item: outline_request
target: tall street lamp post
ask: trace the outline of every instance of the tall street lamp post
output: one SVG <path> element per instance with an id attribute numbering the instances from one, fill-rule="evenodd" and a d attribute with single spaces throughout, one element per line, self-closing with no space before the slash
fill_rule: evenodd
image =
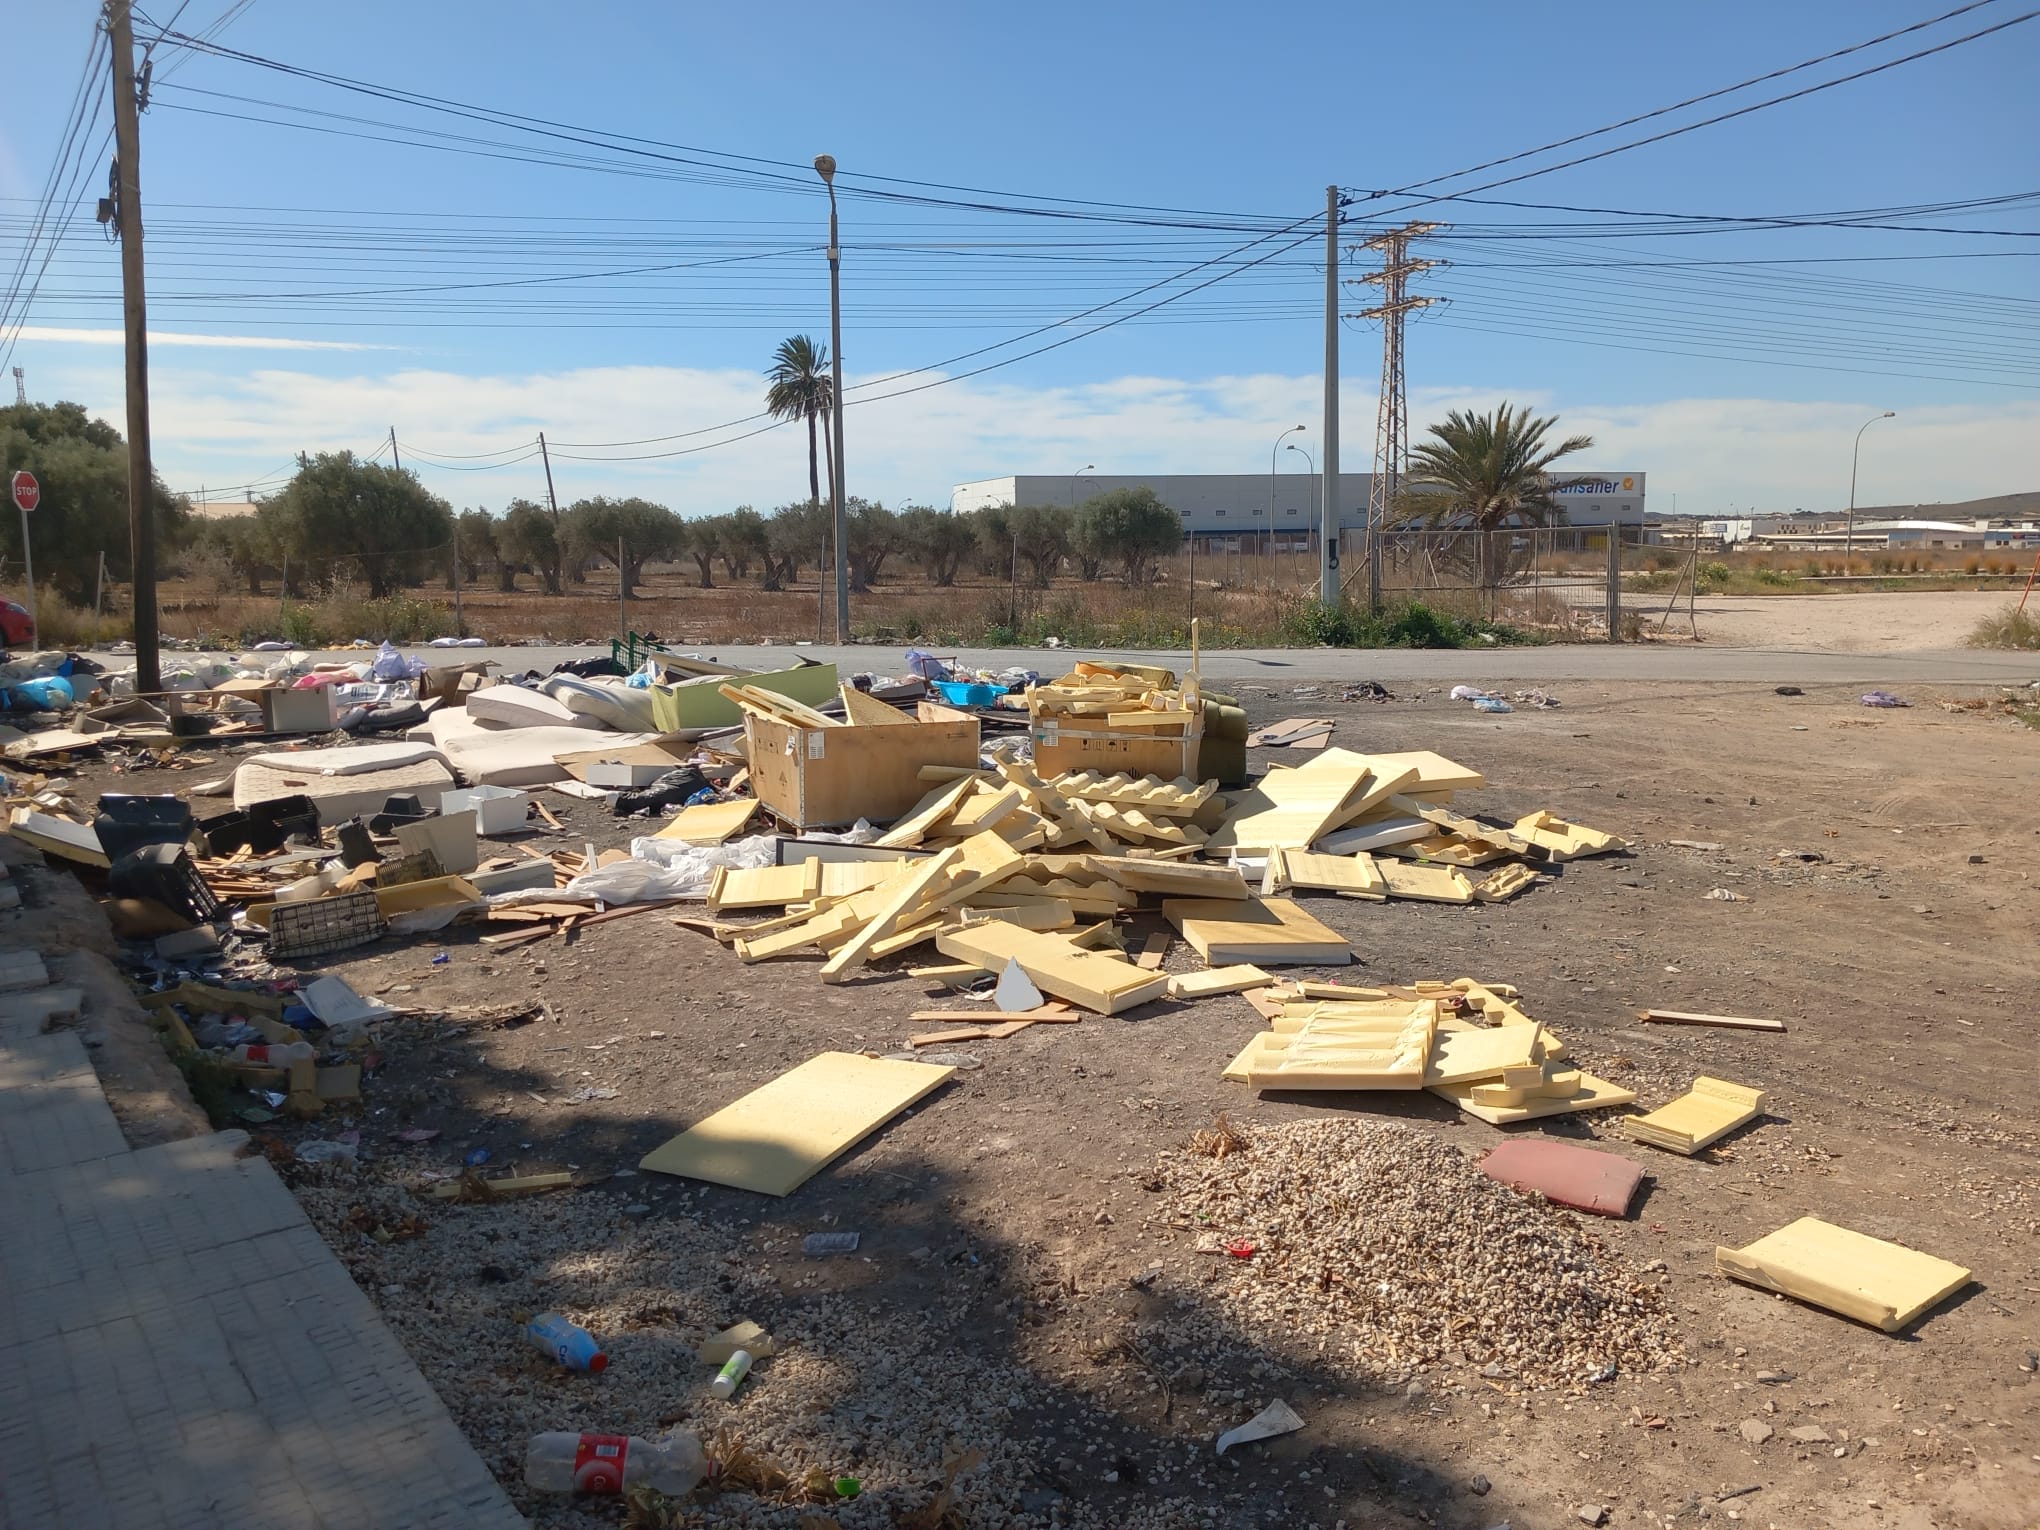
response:
<path id="1" fill-rule="evenodd" d="M 1317 474 L 1317 468 L 1315 459 L 1307 450 L 1293 443 L 1286 447 L 1288 451 L 1296 452 L 1305 456 L 1309 469 L 1311 478 L 1314 485 Z"/>
<path id="2" fill-rule="evenodd" d="M 1845 544 L 1844 574 L 1853 551 L 1853 527 L 1857 482 L 1857 470 L 1862 435 L 1870 426 L 1881 420 L 1895 417 L 1895 412 L 1887 410 L 1867 421 L 1858 429 L 1852 453 L 1851 485 Z"/>
<path id="3" fill-rule="evenodd" d="M 848 585 L 847 512 L 845 493 L 840 275 L 840 246 L 837 202 L 832 182 L 837 168 L 833 155 L 817 155 L 813 164 L 828 190 L 830 208 L 828 262 L 830 268 L 833 457 L 832 488 L 835 550 L 836 641 L 847 644 L 850 630 Z"/>
<path id="4" fill-rule="evenodd" d="M 1069 507 L 1074 508 L 1074 487 L 1081 474 L 1095 470 L 1095 464 L 1087 464 L 1071 474 L 1067 489 L 1067 500 Z"/>

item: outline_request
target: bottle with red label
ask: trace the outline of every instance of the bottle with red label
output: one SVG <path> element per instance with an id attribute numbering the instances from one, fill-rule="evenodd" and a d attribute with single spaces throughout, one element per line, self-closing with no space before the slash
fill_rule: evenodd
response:
<path id="1" fill-rule="evenodd" d="M 285 1068 L 299 1061 L 312 1061 L 317 1057 L 316 1049 L 308 1042 L 301 1041 L 284 1044 L 246 1044 L 235 1046 L 229 1055 L 233 1062 L 272 1067 Z"/>
<path id="2" fill-rule="evenodd" d="M 629 1436 L 551 1432 L 534 1435 L 528 1444 L 525 1471 L 527 1485 L 538 1491 L 612 1496 L 643 1484 L 668 1497 L 683 1497 L 714 1472 L 696 1434 L 681 1430 L 654 1441 Z"/>
<path id="3" fill-rule="evenodd" d="M 528 1339 L 540 1350 L 567 1368 L 599 1373 L 606 1369 L 608 1361 L 599 1342 L 589 1331 L 556 1312 L 546 1312 L 531 1320 L 526 1329 Z"/>

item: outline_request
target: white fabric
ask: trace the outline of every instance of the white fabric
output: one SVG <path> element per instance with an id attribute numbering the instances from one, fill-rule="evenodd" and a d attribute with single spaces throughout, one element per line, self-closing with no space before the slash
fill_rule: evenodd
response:
<path id="1" fill-rule="evenodd" d="M 583 721 L 559 701 L 536 690 L 512 684 L 498 684 L 471 692 L 467 697 L 466 710 L 471 719 L 500 727 L 599 726 L 591 719 Z"/>

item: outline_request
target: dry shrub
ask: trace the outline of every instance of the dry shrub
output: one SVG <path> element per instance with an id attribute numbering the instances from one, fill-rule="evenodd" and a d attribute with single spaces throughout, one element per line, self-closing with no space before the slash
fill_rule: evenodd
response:
<path id="1" fill-rule="evenodd" d="M 1220 1111 L 1212 1129 L 1197 1131 L 1190 1140 L 1190 1151 L 1200 1155 L 1220 1159 L 1234 1153 L 1242 1153 L 1249 1150 L 1251 1143 L 1247 1134 Z"/>

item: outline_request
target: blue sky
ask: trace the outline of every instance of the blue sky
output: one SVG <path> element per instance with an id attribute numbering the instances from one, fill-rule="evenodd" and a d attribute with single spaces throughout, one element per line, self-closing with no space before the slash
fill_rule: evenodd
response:
<path id="1" fill-rule="evenodd" d="M 851 173 L 990 190 L 937 196 L 1002 204 L 1058 197 L 1218 213 L 1192 229 L 845 200 L 846 359 L 852 384 L 940 362 L 1118 298 L 1319 210 L 1328 181 L 1366 192 L 1423 182 L 1866 40 L 1956 4 L 1721 4 L 1704 13 L 1630 5 L 1463 5 L 1450 14 L 1356 6 L 694 7 L 504 4 L 296 6 L 256 0 L 218 38 L 222 45 L 350 78 L 761 161 L 770 182 L 602 150 L 634 175 L 503 159 L 549 141 L 163 45 L 144 140 L 153 330 L 184 337 L 153 351 L 157 462 L 177 489 L 273 478 L 297 449 L 369 448 L 393 424 L 411 465 L 456 503 L 496 504 L 543 488 L 520 442 L 606 443 L 705 431 L 681 440 L 565 450 L 561 494 L 643 492 L 694 513 L 803 495 L 806 443 L 790 428 L 679 457 L 616 460 L 741 436 L 772 344 L 799 329 L 826 337 L 825 203 L 802 165 L 826 149 Z M 1418 285 L 1451 301 L 1410 326 L 1411 424 L 1504 397 L 1532 400 L 1600 441 L 1589 463 L 1649 471 L 1654 508 L 1784 510 L 1840 498 L 1855 426 L 1886 407 L 1899 412 L 1864 441 L 1864 502 L 1943 500 L 2040 486 L 2040 239 L 1854 227 L 1612 236 L 1635 219 L 1440 201 L 1420 209 L 1450 226 L 1425 252 L 1453 262 Z M 1262 471 L 1277 432 L 1299 422 L 1317 451 L 1321 251 L 1312 242 L 1154 313 L 993 372 L 849 411 L 851 492 L 942 503 L 951 482 L 1009 472 Z M 2039 21 L 1804 99 L 1484 195 L 1651 213 L 1772 216 L 1939 204 L 2033 192 Z M 119 421 L 117 253 L 87 223 L 60 245 L 15 352 L 35 397 L 78 397 Z M 36 0 L 11 20 L 10 105 L 0 121 L 0 198 L 34 199 L 53 160 L 98 7 L 83 0 Z M 1993 0 L 1957 18 L 1709 105 L 1433 188 L 1461 191 L 1868 66 L 2012 18 L 2019 8 Z M 1344 327 L 1345 466 L 1371 457 L 1379 331 Z M 2040 234 L 2033 201 L 1887 220 Z M 0 264 L 10 276 L 32 200 L 0 202 Z M 458 132 L 493 141 L 459 155 L 376 137 Z M 177 26 L 198 33 L 229 11 L 229 0 L 188 0 Z M 926 384 L 1031 347 L 1024 343 L 903 380 Z"/>

